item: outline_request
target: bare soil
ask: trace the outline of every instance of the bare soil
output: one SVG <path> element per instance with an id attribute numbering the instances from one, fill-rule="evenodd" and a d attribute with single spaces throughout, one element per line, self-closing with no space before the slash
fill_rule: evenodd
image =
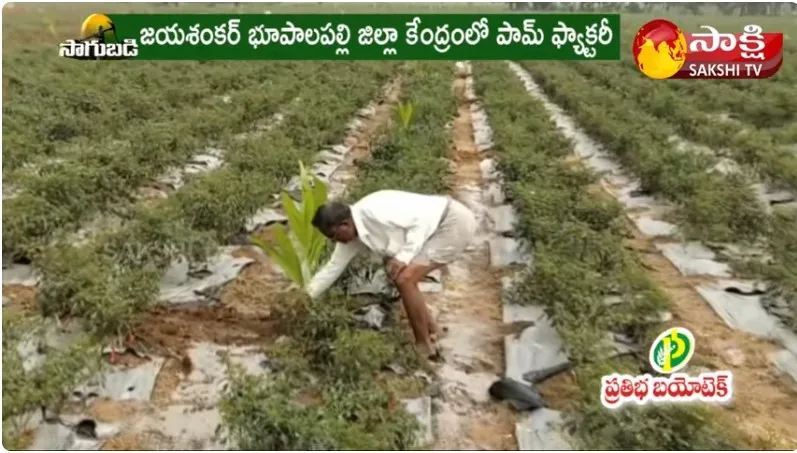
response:
<path id="1" fill-rule="evenodd" d="M 125 433 L 114 437 L 105 442 L 101 448 L 102 450 L 111 451 L 137 451 L 148 450 L 149 446 L 143 442 L 140 434 L 134 433 Z"/>
<path id="2" fill-rule="evenodd" d="M 32 314 L 38 312 L 37 293 L 36 288 L 17 284 L 7 284 L 2 286 L 2 295 L 10 301 L 3 307 L 3 311 L 8 312 L 16 312 L 22 314 Z"/>
<path id="3" fill-rule="evenodd" d="M 696 358 L 712 364 L 715 369 L 732 371 L 734 380 L 734 402 L 730 407 L 717 411 L 732 421 L 734 426 L 751 438 L 759 441 L 764 438 L 773 448 L 788 449 L 797 448 L 797 386 L 774 374 L 767 355 L 779 349 L 773 344 L 749 334 L 731 329 L 720 319 L 695 289 L 693 279 L 684 278 L 662 253 L 648 252 L 638 254 L 653 280 L 665 292 L 672 304 L 673 320 L 668 327 L 683 326 L 694 333 L 697 343 Z M 655 250 L 652 240 L 644 236 L 630 224 L 635 237 L 628 241 L 636 249 Z M 730 362 L 726 351 L 731 348 L 740 349 L 744 355 L 744 364 L 737 366 Z"/>
<path id="4" fill-rule="evenodd" d="M 774 373 L 767 356 L 780 348 L 771 342 L 728 327 L 696 290 L 696 286 L 713 282 L 714 278 L 701 276 L 683 276 L 673 264 L 656 248 L 655 244 L 677 242 L 670 238 L 653 238 L 643 235 L 636 227 L 626 211 L 626 224 L 633 237 L 625 241 L 626 249 L 635 253 L 651 278 L 666 295 L 671 304 L 670 309 L 674 317 L 665 328 L 680 326 L 687 328 L 696 336 L 697 346 L 695 361 L 710 364 L 710 369 L 727 370 L 733 373 L 734 395 L 732 403 L 726 407 L 716 407 L 719 424 L 728 428 L 732 434 L 753 449 L 797 449 L 797 434 L 794 429 L 797 424 L 797 385 L 785 377 L 779 377 Z M 732 363 L 727 352 L 731 348 L 740 350 L 745 358 L 741 365 Z M 596 192 L 605 197 L 615 197 L 611 186 L 603 180 Z"/>
<path id="5" fill-rule="evenodd" d="M 267 317 L 243 317 L 233 308 L 225 306 L 212 306 L 197 308 L 172 308 L 158 307 L 140 317 L 134 331 L 141 342 L 154 349 L 151 353 L 165 353 L 169 355 L 179 355 L 196 342 L 211 342 L 223 345 L 236 345 L 262 343 L 277 338 L 279 334 L 276 321 Z"/>
<path id="6" fill-rule="evenodd" d="M 496 450 L 515 450 L 518 446 L 514 436 L 515 413 L 505 405 L 484 398 L 489 384 L 503 375 L 504 364 L 503 347 L 505 329 L 502 323 L 502 314 L 500 272 L 491 269 L 483 222 L 478 233 L 478 243 L 458 261 L 449 265 L 444 278 L 444 292 L 429 298 L 429 302 L 439 312 L 438 323 L 450 330 L 440 341 L 445 363 L 437 367 L 437 376 L 442 385 L 443 396 L 436 411 L 436 442 L 431 448 L 441 450 L 481 449 Z M 483 183 L 479 163 L 484 158 L 475 146 L 469 103 L 465 94 L 466 78 L 458 77 L 454 84 L 454 92 L 459 101 L 458 115 L 453 125 L 453 145 L 450 155 L 453 162 L 453 172 L 450 182 L 453 191 L 452 196 L 469 205 L 468 200 L 478 201 Z"/>
<path id="7" fill-rule="evenodd" d="M 583 399 L 581 389 L 573 372 L 565 372 L 553 376 L 536 386 L 544 400 L 549 406 L 552 409 L 565 412 L 566 411 L 575 410 L 577 406 Z"/>

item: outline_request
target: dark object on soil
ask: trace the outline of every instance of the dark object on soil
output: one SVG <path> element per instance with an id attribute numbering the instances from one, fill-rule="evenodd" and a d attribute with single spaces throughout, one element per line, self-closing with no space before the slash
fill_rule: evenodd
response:
<path id="1" fill-rule="evenodd" d="M 523 375 L 523 379 L 533 385 L 541 382 L 553 376 L 563 372 L 567 371 L 572 368 L 572 363 L 568 362 L 552 367 L 541 370 L 528 372 Z"/>
<path id="2" fill-rule="evenodd" d="M 765 295 L 766 291 L 759 288 L 754 288 L 749 291 L 744 291 L 744 290 L 734 286 L 732 286 L 725 289 L 726 292 L 742 296 L 752 296 Z"/>
<path id="3" fill-rule="evenodd" d="M 75 427 L 75 432 L 77 435 L 82 437 L 96 439 L 97 435 L 96 431 L 97 425 L 95 421 L 88 419 L 84 419 L 79 422 Z"/>
<path id="4" fill-rule="evenodd" d="M 193 364 L 189 356 L 186 354 L 187 355 L 183 355 L 182 359 L 180 360 L 180 364 L 181 370 L 186 377 L 190 375 L 193 370 Z"/>
<path id="5" fill-rule="evenodd" d="M 444 357 L 443 357 L 439 348 L 437 348 L 434 353 L 433 353 L 428 356 L 428 360 L 437 363 L 444 363 L 445 361 Z"/>
<path id="6" fill-rule="evenodd" d="M 547 405 L 543 399 L 532 387 L 512 379 L 505 377 L 493 383 L 489 389 L 489 394 L 494 398 L 498 400 L 507 401 L 518 411 L 532 410 L 547 407 Z"/>
<path id="7" fill-rule="evenodd" d="M 253 245 L 251 238 L 251 234 L 245 231 L 237 233 L 230 238 L 229 241 L 231 245 L 237 245 L 244 246 Z"/>

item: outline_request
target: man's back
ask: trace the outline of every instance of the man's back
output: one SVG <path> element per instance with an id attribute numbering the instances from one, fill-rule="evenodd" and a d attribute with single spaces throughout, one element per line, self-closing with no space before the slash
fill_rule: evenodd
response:
<path id="1" fill-rule="evenodd" d="M 440 222 L 449 200 L 446 196 L 420 194 L 395 190 L 382 190 L 370 194 L 363 198 L 352 206 L 352 216 L 357 227 L 358 239 L 367 247 L 377 253 L 388 256 L 395 256 L 409 242 L 425 241 L 434 231 Z"/>
<path id="2" fill-rule="evenodd" d="M 373 209 L 388 204 L 395 208 L 412 210 L 413 206 L 427 206 L 430 204 L 438 204 L 447 199 L 445 196 L 423 194 L 411 192 L 395 190 L 380 190 L 369 194 L 357 201 L 352 207 L 359 207 L 365 209 Z"/>

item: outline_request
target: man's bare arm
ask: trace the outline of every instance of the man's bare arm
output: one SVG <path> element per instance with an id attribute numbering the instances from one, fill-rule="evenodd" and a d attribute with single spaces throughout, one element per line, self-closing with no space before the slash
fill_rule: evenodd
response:
<path id="1" fill-rule="evenodd" d="M 330 259 L 313 277 L 306 287 L 307 292 L 313 300 L 318 297 L 328 290 L 341 275 L 353 258 L 361 251 L 363 246 L 357 241 L 347 244 L 337 243 Z"/>

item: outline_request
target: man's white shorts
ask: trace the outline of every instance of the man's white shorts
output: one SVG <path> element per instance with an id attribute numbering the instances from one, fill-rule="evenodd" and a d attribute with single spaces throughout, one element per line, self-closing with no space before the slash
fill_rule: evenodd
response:
<path id="1" fill-rule="evenodd" d="M 433 263 L 442 264 L 454 262 L 470 243 L 474 236 L 477 228 L 477 223 L 474 213 L 466 206 L 460 202 L 449 197 L 449 202 L 440 224 L 437 229 L 427 241 L 416 258 L 411 261 L 415 264 L 429 265 Z"/>

